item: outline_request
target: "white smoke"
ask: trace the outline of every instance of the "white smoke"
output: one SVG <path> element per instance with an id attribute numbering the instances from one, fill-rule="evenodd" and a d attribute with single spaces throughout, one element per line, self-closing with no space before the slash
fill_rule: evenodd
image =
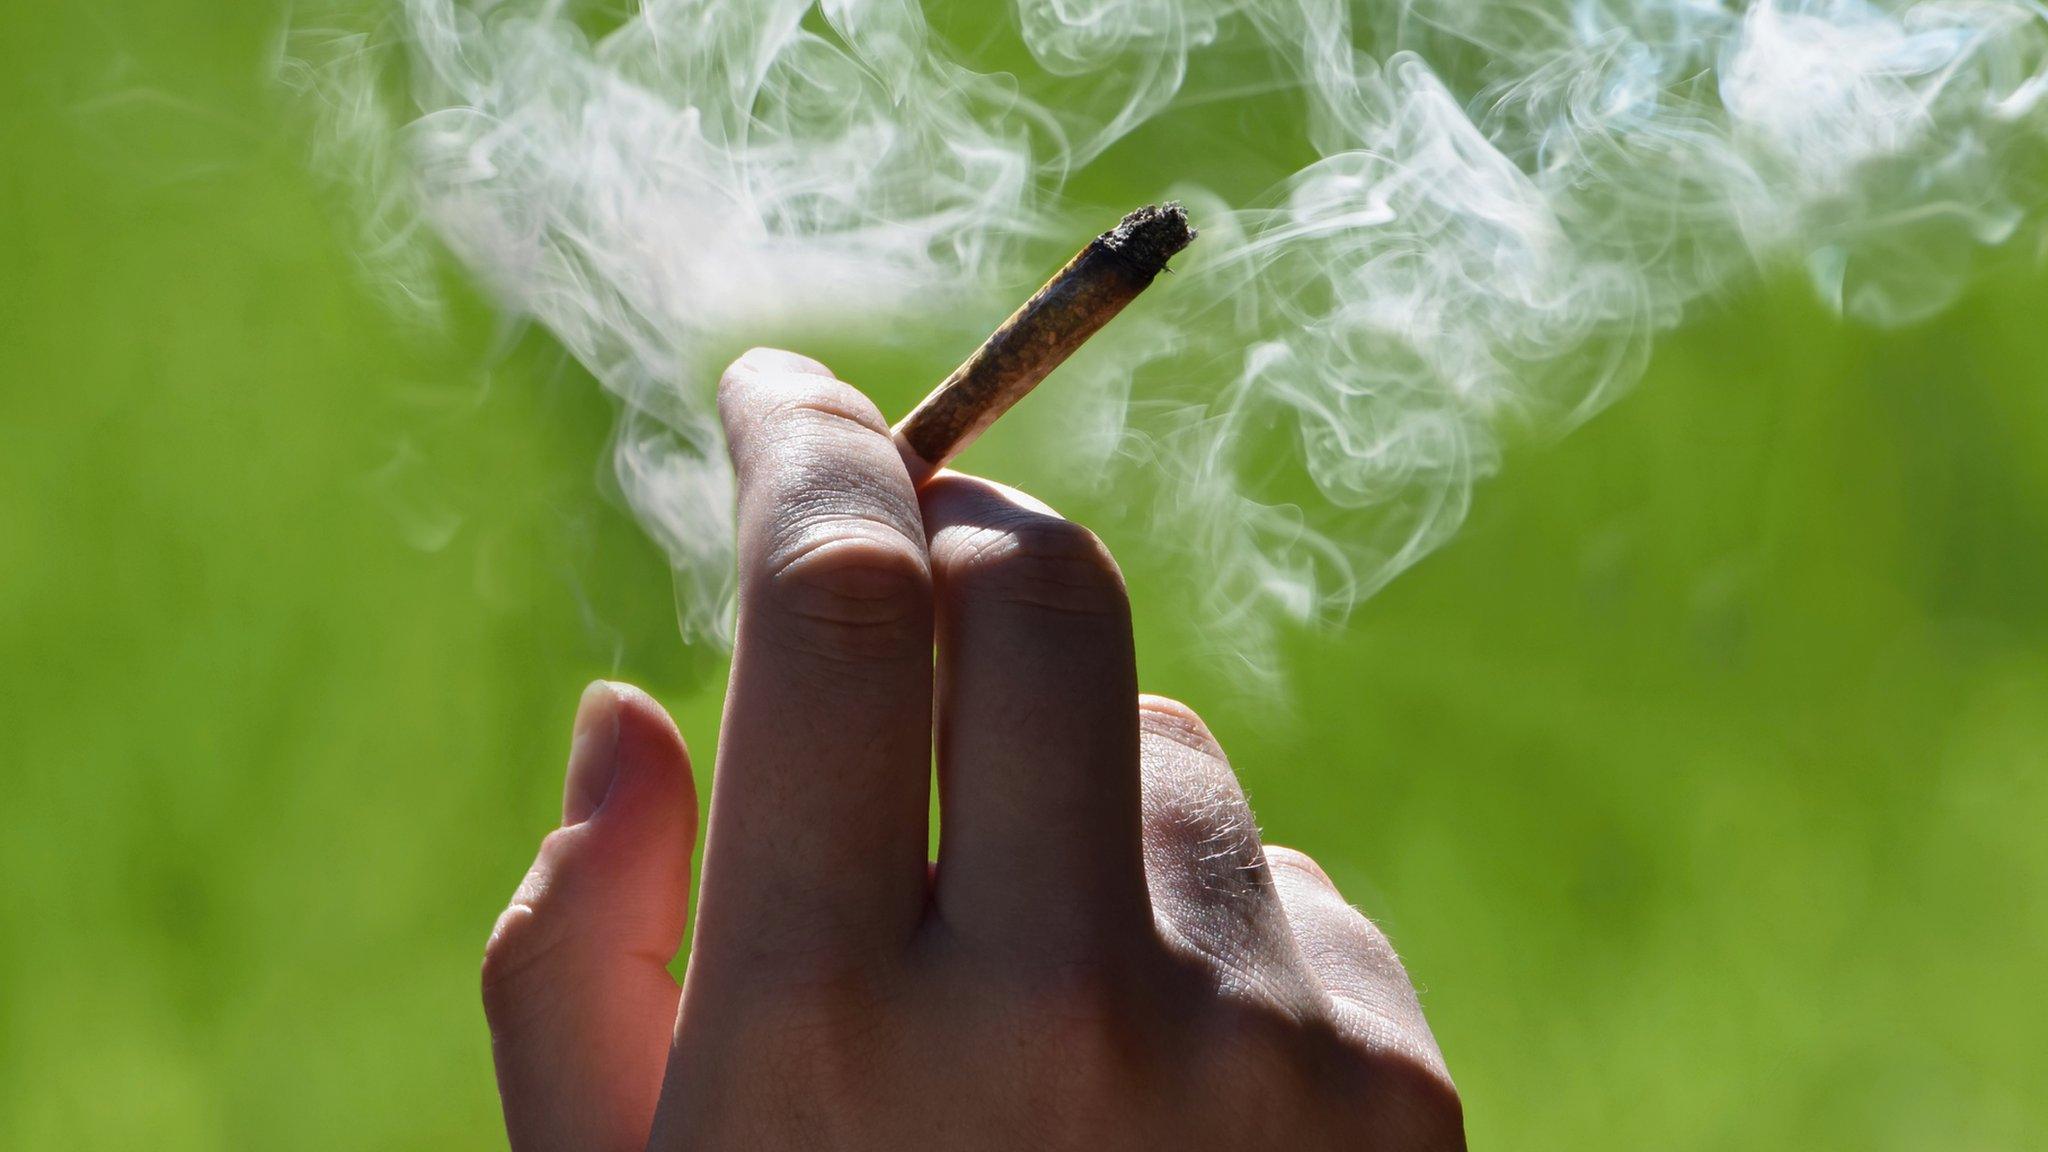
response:
<path id="1" fill-rule="evenodd" d="M 1070 219 L 1069 186 L 1150 120 L 1196 108 L 1219 141 L 1246 128 L 1223 93 L 1195 94 L 1190 78 L 1207 52 L 1252 61 L 1304 107 L 1309 162 L 1252 204 L 1182 187 L 1205 234 L 1167 293 L 1120 332 L 1115 355 L 1079 361 L 1119 403 L 1093 445 L 1111 467 L 1150 477 L 1160 541 L 1190 549 L 1212 592 L 1211 616 L 1247 639 L 1279 619 L 1337 619 L 1457 528 L 1509 422 L 1559 429 L 1591 416 L 1638 378 L 1655 334 L 1680 322 L 1688 303 L 1776 265 L 1803 268 L 1825 301 L 1869 323 L 1906 323 L 1941 309 L 1964 287 L 1975 251 L 2040 224 L 2048 143 L 2048 12 L 2026 0 L 1576 0 L 1419 0 L 1376 6 L 1358 23 L 1346 0 L 1016 0 L 1014 30 L 1031 69 L 975 68 L 916 0 L 651 0 L 601 35 L 564 3 L 408 0 L 370 27 L 339 17 L 293 29 L 283 74 L 321 113 L 327 163 L 359 184 L 378 249 L 407 284 L 423 285 L 415 240 L 442 244 L 510 309 L 544 324 L 623 404 L 614 465 L 626 499 L 676 567 L 686 628 L 723 639 L 731 622 L 732 489 L 712 411 L 710 350 L 760 331 L 853 314 L 910 320 L 940 302 L 978 299 L 1099 226 Z M 1304 477 L 1321 498 L 1309 507 L 1274 502 Z"/>

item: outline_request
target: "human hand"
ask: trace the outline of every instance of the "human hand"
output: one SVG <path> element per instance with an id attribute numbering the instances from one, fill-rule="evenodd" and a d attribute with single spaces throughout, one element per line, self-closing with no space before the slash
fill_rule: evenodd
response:
<path id="1" fill-rule="evenodd" d="M 1407 977 L 1388 944 L 1304 854 L 1261 846 L 1252 814 L 1220 747 L 1188 708 L 1137 692 L 1128 601 L 1116 566 L 1093 536 L 1025 496 L 985 481 L 945 473 L 915 492 L 876 407 L 812 360 L 757 350 L 728 369 L 719 397 L 739 482 L 740 614 L 687 975 L 680 989 L 666 969 L 685 932 L 696 808 L 686 751 L 668 715 L 635 688 L 593 684 L 579 706 L 560 829 L 550 835 L 485 950 L 484 995 L 511 1146 L 521 1152 L 711 1149 L 1456 1149 L 1464 1147 L 1459 1103 Z M 936 865 L 927 862 L 927 816 L 935 734 L 943 837 Z"/>

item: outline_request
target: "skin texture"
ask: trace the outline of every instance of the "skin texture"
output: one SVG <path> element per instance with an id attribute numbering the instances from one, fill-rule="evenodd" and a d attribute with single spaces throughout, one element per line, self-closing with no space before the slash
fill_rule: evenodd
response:
<path id="1" fill-rule="evenodd" d="M 712 795 L 691 958 L 682 988 L 666 972 L 689 922 L 689 860 L 698 820 L 687 752 L 671 719 L 641 691 L 594 683 L 579 706 L 559 830 L 550 835 L 485 948 L 484 993 L 511 1147 L 521 1152 L 717 1149 L 1463 1149 L 1460 1105 L 1407 977 L 1386 940 L 1302 853 L 1263 846 L 1225 754 L 1192 710 L 1137 691 L 1128 602 L 1115 564 L 1094 536 L 1016 491 L 948 472 L 915 491 L 882 417 L 864 396 L 806 358 L 761 349 L 728 369 L 719 396 L 740 485 L 741 619 Z M 936 747 L 943 831 L 939 860 L 926 860 L 929 767 Z"/>

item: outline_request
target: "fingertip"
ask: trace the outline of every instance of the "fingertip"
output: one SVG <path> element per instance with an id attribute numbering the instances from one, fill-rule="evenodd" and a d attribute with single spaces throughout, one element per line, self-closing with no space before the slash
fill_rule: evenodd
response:
<path id="1" fill-rule="evenodd" d="M 837 378 L 831 369 L 816 359 L 788 350 L 762 346 L 758 346 L 745 351 L 729 365 L 721 377 L 721 385 L 746 382 L 766 376 L 781 374 L 794 374 L 816 376 L 831 379 Z"/>
<path id="2" fill-rule="evenodd" d="M 836 376 L 821 362 L 794 352 L 768 347 L 754 347 L 735 359 L 721 374 L 717 390 L 718 406 L 730 438 L 737 402 L 757 384 L 780 377 L 797 376 L 836 380 Z"/>
<path id="3" fill-rule="evenodd" d="M 673 793 L 687 801 L 686 819 L 695 827 L 695 795 L 686 741 L 667 710 L 640 688 L 621 682 L 598 680 L 586 687 L 579 703 L 564 796 L 564 827 L 590 820 L 607 811 L 615 795 L 625 792 Z M 645 807 L 643 800 L 631 799 L 628 806 Z"/>
<path id="4" fill-rule="evenodd" d="M 1058 511 L 1037 497 L 1009 485 L 949 469 L 939 469 L 923 482 L 919 492 L 920 500 L 926 510 L 928 523 L 948 523 L 969 518 L 970 513 L 1004 505 L 1042 516 L 1064 519 Z M 899 442 L 899 447 L 909 460 L 915 454 Z"/>
<path id="5" fill-rule="evenodd" d="M 648 693 L 634 685 L 617 682 L 603 682 L 614 701 L 620 780 L 613 791 L 637 793 L 627 803 L 640 808 L 657 805 L 666 811 L 679 806 L 683 809 L 681 816 L 694 836 L 696 801 L 691 762 L 685 738 L 669 712 Z"/>
<path id="6" fill-rule="evenodd" d="M 887 422 L 870 397 L 813 359 L 781 350 L 757 348 L 730 366 L 719 382 L 717 404 L 727 450 L 743 489 L 764 474 L 752 464 L 789 462 L 795 454 L 818 455 L 820 464 L 855 464 L 824 449 L 846 443 L 839 430 L 827 432 L 821 425 L 845 425 L 865 440 L 869 435 L 891 441 L 891 456 L 901 456 Z M 858 463 L 862 472 L 905 474 L 911 461 L 891 459 L 887 466 L 868 457 L 871 450 L 863 445 Z M 841 485 L 858 476 L 833 473 L 834 482 Z M 883 484 L 894 488 L 894 480 L 882 479 Z"/>
<path id="7" fill-rule="evenodd" d="M 614 698 L 620 727 L 630 724 L 658 745 L 664 746 L 683 757 L 687 757 L 687 747 L 683 736 L 669 712 L 645 690 L 629 683 L 614 681 L 599 681 L 593 687 L 600 685 Z"/>

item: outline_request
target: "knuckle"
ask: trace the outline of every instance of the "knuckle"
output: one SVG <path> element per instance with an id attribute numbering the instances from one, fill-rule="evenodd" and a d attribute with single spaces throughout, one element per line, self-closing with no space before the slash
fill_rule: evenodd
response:
<path id="1" fill-rule="evenodd" d="M 1204 721 L 1191 707 L 1174 699 L 1148 694 L 1140 698 L 1140 723 L 1143 731 L 1154 736 L 1174 741 L 1197 753 L 1220 760 L 1226 759 L 1223 749 Z"/>
<path id="2" fill-rule="evenodd" d="M 1321 934 L 1327 939 L 1326 951 L 1345 962 L 1349 970 L 1368 979 L 1365 986 L 1400 990 L 1403 995 L 1386 1005 L 1387 1010 L 1414 1007 L 1413 992 L 1404 966 L 1390 938 L 1379 924 L 1351 905 L 1332 887 L 1324 885 L 1305 904 L 1305 913 L 1325 929 Z"/>
<path id="3" fill-rule="evenodd" d="M 1267 845 L 1264 850 L 1267 864 L 1277 874 L 1300 878 L 1322 889 L 1335 890 L 1335 883 L 1312 857 L 1301 851 L 1287 846 Z"/>
<path id="4" fill-rule="evenodd" d="M 914 496 L 884 470 L 900 466 L 895 451 L 879 438 L 887 433 L 876 407 L 854 388 L 834 380 L 810 376 L 802 387 L 768 402 L 761 411 L 764 445 L 743 472 L 743 482 L 760 486 L 748 501 L 758 510 L 750 558 L 750 585 L 770 610 L 766 618 L 778 624 L 780 643 L 835 659 L 863 660 L 895 656 L 924 644 L 930 616 L 930 567 Z"/>
<path id="5" fill-rule="evenodd" d="M 558 829 L 543 840 L 538 856 L 504 912 L 497 918 L 484 949 L 480 977 L 487 1015 L 496 1016 L 506 1009 L 549 968 L 572 939 L 556 906 L 561 903 L 561 891 L 570 878 L 565 874 L 578 856 L 571 848 L 582 836 L 579 828 Z"/>
<path id="6" fill-rule="evenodd" d="M 1116 616 L 1129 612 L 1123 576 L 1106 547 L 1091 531 L 1070 521 L 1037 513 L 1027 513 L 1000 525 L 977 530 L 948 549 L 944 571 L 946 580 L 964 596 L 1087 616 Z"/>
<path id="7" fill-rule="evenodd" d="M 767 566 L 763 589 L 782 619 L 792 622 L 788 639 L 823 655 L 858 658 L 893 655 L 905 648 L 922 646 L 923 622 L 929 619 L 929 575 L 923 551 L 894 526 L 871 517 L 836 515 L 794 526 Z"/>
<path id="8" fill-rule="evenodd" d="M 1199 849 L 1203 856 L 1227 856 L 1234 866 L 1255 866 L 1262 875 L 1266 871 L 1255 817 L 1238 782 L 1226 764 L 1212 757 L 1190 755 L 1176 744 L 1162 751 L 1149 748 L 1143 762 L 1143 801 L 1148 836 L 1158 838 L 1163 846 L 1187 851 Z"/>
<path id="9" fill-rule="evenodd" d="M 1178 860 L 1180 874 L 1191 888 L 1214 898 L 1270 888 L 1271 878 L 1261 847 L 1257 822 L 1241 795 L 1234 788 L 1199 784 L 1152 797 L 1146 805 L 1146 834 L 1150 851 Z"/>
<path id="10" fill-rule="evenodd" d="M 1320 1095 L 1340 1127 L 1347 1131 L 1370 1130 L 1383 1134 L 1388 1145 L 1425 1152 L 1462 1152 L 1465 1146 L 1462 1100 L 1431 1041 L 1388 1034 L 1363 1046 L 1356 1038 L 1326 1034 L 1306 1036 L 1307 1044 L 1295 1051 L 1305 1080 L 1318 1086 Z"/>
<path id="11" fill-rule="evenodd" d="M 1463 1110 L 1460 1095 L 1440 1060 L 1409 1053 L 1382 1053 L 1374 1062 L 1370 1073 L 1388 1116 L 1406 1132 L 1410 1146 L 1433 1152 L 1465 1149 Z"/>
<path id="12" fill-rule="evenodd" d="M 1407 976 L 1391 939 L 1376 921 L 1346 904 L 1353 922 L 1353 930 L 1356 935 L 1356 946 L 1360 959 L 1370 963 L 1383 972 L 1399 977 L 1405 988 Z"/>
<path id="13" fill-rule="evenodd" d="M 1271 887 L 1272 877 L 1253 811 L 1219 744 L 1197 715 L 1184 704 L 1149 695 L 1140 700 L 1144 816 L 1147 851 L 1178 863 L 1177 871 L 1195 890 L 1212 894 L 1238 893 Z"/>
<path id="14" fill-rule="evenodd" d="M 515 902 L 504 910 L 495 923 L 484 949 L 480 979 L 486 1015 L 493 1018 L 501 1016 L 518 997 L 519 989 L 531 983 L 527 976 L 553 947 L 546 939 L 545 925 L 532 906 Z"/>

